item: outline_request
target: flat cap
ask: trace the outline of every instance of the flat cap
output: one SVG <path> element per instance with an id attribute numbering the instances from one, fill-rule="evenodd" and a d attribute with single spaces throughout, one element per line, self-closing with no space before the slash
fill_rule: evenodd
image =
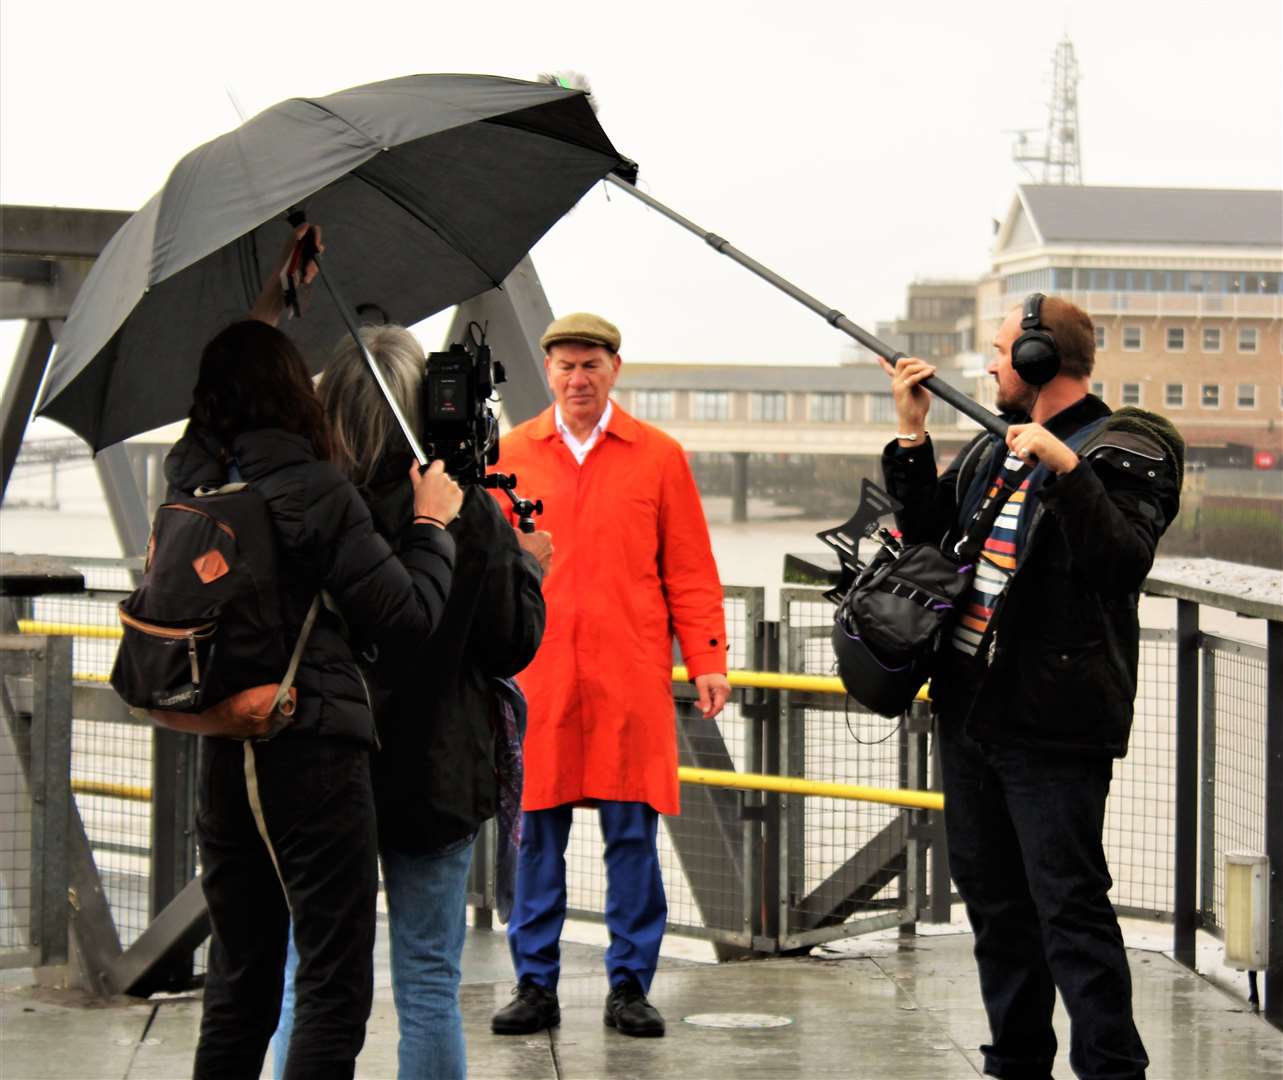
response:
<path id="1" fill-rule="evenodd" d="M 583 312 L 564 315 L 551 323 L 540 340 L 540 345 L 546 352 L 551 345 L 561 342 L 573 341 L 605 347 L 612 353 L 618 353 L 621 342 L 620 330 L 610 322 L 595 314 Z"/>

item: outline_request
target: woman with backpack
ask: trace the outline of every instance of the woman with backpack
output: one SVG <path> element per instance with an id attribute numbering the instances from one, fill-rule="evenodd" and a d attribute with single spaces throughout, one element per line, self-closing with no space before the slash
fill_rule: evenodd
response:
<path id="1" fill-rule="evenodd" d="M 460 514 L 448 528 L 458 545 L 453 587 L 432 641 L 407 637 L 379 646 L 369 669 L 381 746 L 373 761 L 380 853 L 387 899 L 393 993 L 399 1022 L 398 1076 L 458 1080 L 466 1076 L 466 1055 L 458 992 L 465 931 L 468 874 L 477 830 L 496 810 L 502 778 L 496 777 L 496 739 L 506 693 L 520 693 L 501 682 L 527 666 L 541 641 L 545 615 L 540 583 L 553 551 L 547 533 L 517 534 L 484 488 L 468 486 Z M 334 433 L 334 460 L 362 493 L 379 533 L 400 553 L 408 538 L 414 510 L 401 478 L 411 458 L 409 448 L 354 341 L 344 338 L 322 377 L 318 392 Z M 363 327 L 361 335 L 412 430 L 419 431 L 426 358 L 415 336 L 400 326 Z M 290 1010 L 284 1009 L 278 1040 L 284 1040 Z M 284 1074 L 293 1074 L 292 1056 Z"/>
<path id="2" fill-rule="evenodd" d="M 455 543 L 445 529 L 461 505 L 462 493 L 440 468 L 400 478 L 413 515 L 394 556 L 353 485 L 329 460 L 333 437 L 303 359 L 291 341 L 271 324 L 282 310 L 275 277 L 254 309 L 259 319 L 234 323 L 205 347 L 187 430 L 165 461 L 170 490 L 185 492 L 243 479 L 265 499 L 274 528 L 284 625 L 296 636 L 314 599 L 323 592 L 325 602 L 306 642 L 294 683 L 298 693 L 292 724 L 265 743 L 210 737 L 202 739 L 197 825 L 204 891 L 213 932 L 194 1073 L 197 1078 L 258 1076 L 276 1022 L 291 917 L 299 954 L 296 1015 L 287 1077 L 352 1077 L 372 1002 L 375 913 L 378 880 L 370 756 L 376 737 L 368 691 L 349 644 L 349 635 L 372 641 L 427 639 L 440 620 L 451 585 Z"/>

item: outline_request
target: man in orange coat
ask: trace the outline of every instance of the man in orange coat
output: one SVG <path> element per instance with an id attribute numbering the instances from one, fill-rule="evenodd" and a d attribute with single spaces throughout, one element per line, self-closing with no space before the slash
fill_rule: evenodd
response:
<path id="1" fill-rule="evenodd" d="M 559 940 L 566 909 L 565 853 L 574 805 L 596 805 L 605 842 L 609 982 L 604 1021 L 626 1035 L 662 1036 L 664 1020 L 646 998 L 656 967 L 667 911 L 656 846 L 658 815 L 679 813 L 676 732 L 671 688 L 672 642 L 675 633 L 706 718 L 719 714 L 729 694 L 722 592 L 699 497 L 684 451 L 673 438 L 625 413 L 609 397 L 621 366 L 619 330 L 600 316 L 578 313 L 554 321 L 540 340 L 555 404 L 504 437 L 501 464 L 545 504 L 542 527 L 551 533 L 557 552 L 543 586 L 548 620 L 541 647 L 519 681 L 529 701 L 522 825 L 514 906 L 507 933 L 519 983 L 513 1001 L 492 1018 L 493 1032 L 524 1035 L 558 1024 Z"/>

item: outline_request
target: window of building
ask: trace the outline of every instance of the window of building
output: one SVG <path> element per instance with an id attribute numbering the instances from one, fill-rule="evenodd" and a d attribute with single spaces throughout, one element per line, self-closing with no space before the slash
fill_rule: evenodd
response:
<path id="1" fill-rule="evenodd" d="M 761 422 L 782 422 L 787 420 L 787 395 L 783 392 L 752 392 L 750 396 L 750 420 Z"/>
<path id="2" fill-rule="evenodd" d="M 1102 351 L 1106 349 L 1107 337 L 1106 327 L 1099 325 L 1094 326 L 1095 336 L 1095 347 L 1097 351 Z"/>
<path id="3" fill-rule="evenodd" d="M 633 411 L 639 419 L 653 421 L 672 420 L 675 414 L 675 393 L 670 390 L 640 390 L 634 390 Z"/>
<path id="4" fill-rule="evenodd" d="M 1253 353 L 1257 352 L 1258 344 L 1258 335 L 1256 327 L 1240 327 L 1238 331 L 1238 351 L 1241 353 Z"/>
<path id="5" fill-rule="evenodd" d="M 1238 408 L 1243 409 L 1255 409 L 1256 405 L 1257 387 L 1253 384 L 1238 384 L 1236 395 L 1236 403 Z"/>
<path id="6" fill-rule="evenodd" d="M 1221 349 L 1221 329 L 1216 327 L 1204 327 L 1202 334 L 1202 351 L 1206 353 L 1218 353 Z"/>
<path id="7" fill-rule="evenodd" d="M 1139 406 L 1141 403 L 1141 385 L 1137 382 L 1123 382 L 1121 385 L 1121 404 L 1127 406 Z"/>
<path id="8" fill-rule="evenodd" d="M 1183 327 L 1168 327 L 1166 333 L 1166 347 L 1168 352 L 1183 352 L 1185 349 L 1185 331 Z"/>
<path id="9" fill-rule="evenodd" d="M 897 419 L 893 396 L 889 394 L 876 393 L 868 395 L 869 409 L 868 421 L 876 423 L 895 423 Z"/>
<path id="10" fill-rule="evenodd" d="M 725 421 L 730 419 L 730 391 L 693 391 L 691 397 L 691 415 L 693 420 L 700 421 Z"/>
<path id="11" fill-rule="evenodd" d="M 1204 408 L 1219 408 L 1220 404 L 1220 388 L 1219 384 L 1203 384 L 1201 388 L 1201 406 Z"/>
<path id="12" fill-rule="evenodd" d="M 1129 326 L 1125 325 L 1122 329 L 1122 348 L 1126 351 L 1139 351 L 1142 347 L 1142 331 L 1140 326 Z"/>
<path id="13" fill-rule="evenodd" d="M 1099 398 L 1103 398 L 1105 394 L 1104 382 L 1100 381 L 1092 381 L 1090 384 L 1090 393 Z"/>
<path id="14" fill-rule="evenodd" d="M 845 396 L 841 393 L 824 392 L 811 394 L 810 399 L 810 420 L 821 422 L 841 422 L 845 420 Z"/>
<path id="15" fill-rule="evenodd" d="M 1185 401 L 1184 384 L 1172 384 L 1170 383 L 1165 385 L 1164 400 L 1164 404 L 1166 408 L 1173 409 L 1180 409 L 1184 407 Z"/>

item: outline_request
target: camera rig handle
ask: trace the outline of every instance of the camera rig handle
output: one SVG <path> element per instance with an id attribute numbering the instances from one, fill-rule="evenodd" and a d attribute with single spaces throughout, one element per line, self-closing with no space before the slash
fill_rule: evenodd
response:
<path id="1" fill-rule="evenodd" d="M 521 532 L 529 534 L 537 530 L 532 516 L 543 513 L 542 500 L 531 500 L 519 497 L 515 492 L 518 477 L 514 474 L 490 473 L 483 478 L 482 485 L 487 488 L 496 488 L 504 491 L 512 503 L 514 511 L 518 518 L 518 527 Z"/>

